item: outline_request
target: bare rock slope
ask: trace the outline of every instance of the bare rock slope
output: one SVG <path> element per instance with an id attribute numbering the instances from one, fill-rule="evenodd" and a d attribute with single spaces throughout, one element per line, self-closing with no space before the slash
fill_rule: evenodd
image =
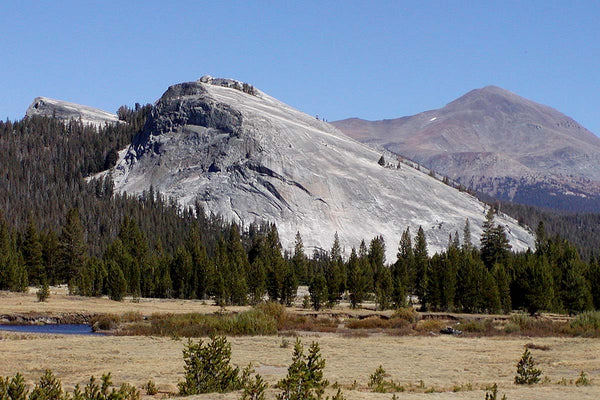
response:
<path id="1" fill-rule="evenodd" d="M 529 204 L 569 210 L 591 211 L 600 209 L 600 139 L 569 117 L 551 108 L 526 99 L 498 87 L 488 86 L 468 93 L 438 110 L 427 111 L 413 116 L 381 121 L 368 121 L 354 118 L 333 122 L 335 126 L 351 137 L 368 144 L 380 146 L 409 158 L 452 178 L 473 189 L 504 199 L 520 201 Z"/>
<path id="2" fill-rule="evenodd" d="M 346 136 L 329 124 L 302 113 L 254 88 L 237 81 L 204 77 L 197 81 L 171 86 L 156 103 L 143 131 L 135 138 L 126 155 L 112 171 L 116 190 L 137 193 L 153 188 L 187 206 L 199 201 L 208 212 L 220 213 L 226 218 L 247 224 L 259 220 L 275 221 L 284 247 L 291 248 L 297 230 L 302 235 L 306 248 L 330 246 L 337 231 L 346 250 L 381 233 L 386 240 L 388 260 L 394 260 L 401 232 L 409 226 L 414 235 L 420 225 L 424 228 L 431 252 L 446 248 L 449 234 L 461 230 L 467 217 L 472 225 L 473 242 L 477 243 L 485 213 L 484 205 L 472 196 L 458 191 L 412 168 L 390 164 L 385 167 L 378 164 L 380 153 Z M 532 236 L 512 219 L 502 216 L 497 220 L 506 226 L 513 248 L 519 251 L 533 245 Z"/>
<path id="3" fill-rule="evenodd" d="M 119 121 L 117 115 L 102 110 L 87 106 L 69 102 L 42 97 L 36 97 L 26 112 L 26 116 L 32 116 L 37 115 L 41 116 L 54 117 L 64 121 L 72 120 L 80 120 L 85 124 L 90 124 L 96 126 L 101 126 L 107 123 L 116 123 Z"/>

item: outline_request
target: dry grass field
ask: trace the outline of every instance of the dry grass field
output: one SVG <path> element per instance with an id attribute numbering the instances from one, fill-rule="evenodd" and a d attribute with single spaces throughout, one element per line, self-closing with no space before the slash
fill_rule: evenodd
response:
<path id="1" fill-rule="evenodd" d="M 327 364 L 324 376 L 332 383 L 339 383 L 347 399 L 392 399 L 392 393 L 372 393 L 367 386 L 370 375 L 381 363 L 393 380 L 408 390 L 395 395 L 400 399 L 485 399 L 484 387 L 496 382 L 509 399 L 600 399 L 600 340 L 579 338 L 475 337 L 425 336 L 391 336 L 379 333 L 364 337 L 353 337 L 332 333 L 308 333 L 299 335 L 306 345 L 315 340 L 319 342 Z M 155 398 L 161 398 L 168 392 L 176 392 L 176 384 L 183 374 L 182 351 L 185 341 L 163 337 L 38 335 L 0 332 L 0 375 L 5 376 L 21 371 L 31 385 L 48 368 L 52 369 L 69 389 L 76 383 L 84 384 L 92 376 L 111 371 L 115 383 L 128 382 L 140 387 L 151 378 L 156 382 L 161 392 Z M 156 312 L 214 312 L 218 307 L 194 301 L 164 300 L 116 303 L 105 299 L 86 299 L 52 293 L 49 303 L 37 303 L 34 294 L 8 294 L 4 292 L 0 294 L 0 314 L 19 313 L 106 312 L 118 314 L 133 311 L 149 314 Z M 231 337 L 234 363 L 243 367 L 251 361 L 270 385 L 285 376 L 291 357 L 294 337 L 256 336 L 252 337 Z M 513 384 L 516 366 L 526 343 L 547 346 L 548 350 L 533 349 L 532 352 L 548 381 L 532 387 L 523 387 Z M 582 370 L 592 379 L 592 385 L 579 387 L 573 384 Z M 238 399 L 239 392 L 221 395 L 213 394 L 193 397 L 205 399 Z M 276 390 L 270 389 L 267 398 L 274 399 Z M 557 384 L 563 377 L 567 385 Z M 424 388 L 418 387 L 422 379 Z M 453 391 L 469 387 L 473 389 Z"/>
<path id="2" fill-rule="evenodd" d="M 330 334 L 317 336 L 302 336 L 303 343 L 318 340 L 327 363 L 325 374 L 330 383 L 339 382 L 347 399 L 390 399 L 392 394 L 371 393 L 367 387 L 369 376 L 381 363 L 393 379 L 406 387 L 416 387 L 422 379 L 426 389 L 396 394 L 401 399 L 484 399 L 484 386 L 496 382 L 509 399 L 600 399 L 600 341 L 595 339 L 537 338 L 535 344 L 550 347 L 547 351 L 531 350 L 550 382 L 532 387 L 518 387 L 512 383 L 516 364 L 526 343 L 532 342 L 527 338 L 465 338 L 441 336 L 435 337 L 397 337 L 378 335 L 362 338 L 348 338 Z M 17 334 L 0 332 L 0 375 L 11 375 L 18 371 L 22 372 L 30 383 L 39 378 L 45 368 L 52 368 L 67 387 L 86 382 L 90 375 L 100 376 L 104 372 L 112 371 L 114 383 L 129 382 L 140 387 L 149 379 L 153 379 L 161 391 L 174 392 L 183 371 L 181 352 L 185 341 L 166 338 L 104 336 L 106 337 Z M 265 337 L 231 337 L 234 363 L 243 366 L 252 361 L 259 373 L 271 384 L 284 376 L 291 357 L 293 338 Z M 574 381 L 583 369 L 592 379 L 592 386 L 578 387 L 572 384 L 563 386 L 556 383 L 563 378 Z M 454 386 L 472 385 L 473 390 L 453 392 Z M 234 393 L 222 396 L 208 395 L 203 398 L 237 398 L 239 394 Z M 290 342 L 288 349 L 281 346 L 284 339 Z M 422 393 L 432 387 L 435 393 Z"/>

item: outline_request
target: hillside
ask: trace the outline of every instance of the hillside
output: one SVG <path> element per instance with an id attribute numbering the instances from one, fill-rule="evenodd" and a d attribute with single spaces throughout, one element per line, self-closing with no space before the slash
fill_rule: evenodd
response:
<path id="1" fill-rule="evenodd" d="M 157 102 L 142 132 L 135 137 L 125 157 L 111 171 L 117 192 L 139 193 L 151 187 L 187 206 L 199 202 L 208 211 L 245 224 L 262 219 L 276 223 L 284 248 L 291 248 L 297 230 L 302 236 L 306 247 L 312 249 L 330 245 L 336 232 L 346 250 L 376 235 L 383 235 L 387 244 L 388 261 L 395 258 L 397 244 L 404 229 L 409 226 L 414 233 L 421 225 L 425 231 L 431 253 L 446 248 L 449 235 L 461 231 L 467 218 L 471 221 L 473 243 L 478 243 L 485 212 L 484 205 L 476 199 L 414 169 L 391 162 L 384 166 L 378 164 L 380 153 L 347 137 L 330 125 L 295 109 L 250 86 L 237 81 L 205 77 L 200 80 L 171 86 Z M 512 219 L 501 217 L 498 222 L 505 224 L 514 250 L 523 250 L 533 245 L 532 236 Z"/>
<path id="2" fill-rule="evenodd" d="M 600 139 L 569 117 L 549 107 L 533 102 L 501 88 L 489 86 L 468 93 L 440 109 L 428 111 L 409 117 L 377 121 L 368 121 L 354 118 L 333 122 L 335 126 L 351 137 L 371 145 L 380 146 L 418 162 L 458 181 L 465 186 L 500 199 L 568 211 L 597 211 L 600 206 Z"/>

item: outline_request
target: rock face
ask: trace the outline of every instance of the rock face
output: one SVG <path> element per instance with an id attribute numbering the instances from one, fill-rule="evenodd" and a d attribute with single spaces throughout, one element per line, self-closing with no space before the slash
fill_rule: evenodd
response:
<path id="1" fill-rule="evenodd" d="M 292 248 L 295 234 L 299 231 L 308 250 L 319 246 L 330 248 L 336 231 L 348 253 L 350 248 L 381 234 L 386 239 L 388 260 L 394 261 L 401 232 L 409 226 L 413 236 L 420 225 L 424 228 L 431 252 L 446 248 L 449 234 L 462 230 L 466 217 L 470 220 L 474 243 L 478 243 L 485 212 L 484 205 L 468 194 L 460 192 L 412 168 L 388 161 L 386 166 L 377 164 L 382 154 L 344 135 L 331 125 L 300 112 L 256 89 L 237 81 L 204 77 L 198 81 L 172 85 L 156 103 L 143 131 L 135 138 L 125 157 L 112 171 L 116 190 L 139 194 L 150 187 L 176 199 L 183 205 L 190 205 L 197 201 L 209 212 L 219 213 L 226 218 L 247 224 L 262 220 L 276 222 L 284 248 Z M 521 250 L 533 245 L 532 236 L 512 219 L 501 217 L 497 220 L 506 226 L 514 249 Z"/>
<path id="2" fill-rule="evenodd" d="M 26 116 L 32 116 L 37 115 L 41 116 L 54 117 L 65 121 L 72 120 L 80 120 L 85 124 L 90 124 L 96 126 L 102 126 L 106 123 L 115 123 L 119 122 L 117 115 L 87 106 L 43 97 L 36 97 L 26 112 Z"/>
<path id="3" fill-rule="evenodd" d="M 427 111 L 410 117 L 378 121 L 367 121 L 355 118 L 333 122 L 335 126 L 351 137 L 368 144 L 380 146 L 418 162 L 478 191 L 503 199 L 566 210 L 592 211 L 600 209 L 600 139 L 572 119 L 549 107 L 530 101 L 498 87 L 489 86 L 470 92 L 438 110 Z"/>

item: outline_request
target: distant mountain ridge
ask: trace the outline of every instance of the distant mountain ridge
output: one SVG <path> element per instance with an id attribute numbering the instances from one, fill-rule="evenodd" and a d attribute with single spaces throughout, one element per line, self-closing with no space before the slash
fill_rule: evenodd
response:
<path id="1" fill-rule="evenodd" d="M 478 243 L 486 206 L 467 193 L 461 192 L 415 169 L 405 166 L 398 168 L 395 160 L 389 160 L 386 167 L 378 163 L 381 153 L 355 141 L 328 124 L 293 108 L 246 84 L 233 80 L 204 77 L 199 80 L 171 86 L 155 104 L 143 130 L 134 139 L 126 154 L 111 171 L 117 192 L 140 193 L 151 188 L 173 198 L 183 205 L 201 204 L 207 211 L 244 224 L 259 220 L 275 222 L 284 248 L 292 248 L 296 231 L 301 233 L 306 249 L 329 248 L 337 231 L 343 248 L 357 247 L 362 239 L 369 240 L 376 235 L 381 235 L 386 239 L 388 260 L 395 259 L 398 242 L 403 230 L 409 227 L 414 236 L 419 226 L 424 228 L 431 253 L 447 248 L 449 235 L 462 230 L 466 219 L 470 220 L 473 243 Z M 523 250 L 534 245 L 532 235 L 512 219 L 500 214 L 497 221 L 506 227 L 513 249 Z"/>
<path id="2" fill-rule="evenodd" d="M 39 116 L 54 117 L 63 121 L 74 120 L 80 120 L 85 124 L 89 124 L 97 126 L 106 123 L 118 123 L 119 120 L 116 114 L 111 113 L 92 107 L 65 101 L 53 99 L 45 97 L 36 97 L 26 111 L 26 116 Z"/>
<path id="3" fill-rule="evenodd" d="M 494 85 L 471 91 L 440 109 L 427 111 L 413 116 L 379 121 L 369 121 L 353 118 L 331 123 L 346 134 L 364 143 L 380 146 L 425 165 L 475 190 L 506 200 L 511 200 L 533 205 L 566 210 L 587 211 L 600 211 L 600 139 L 571 118 L 550 107 L 536 103 Z"/>

